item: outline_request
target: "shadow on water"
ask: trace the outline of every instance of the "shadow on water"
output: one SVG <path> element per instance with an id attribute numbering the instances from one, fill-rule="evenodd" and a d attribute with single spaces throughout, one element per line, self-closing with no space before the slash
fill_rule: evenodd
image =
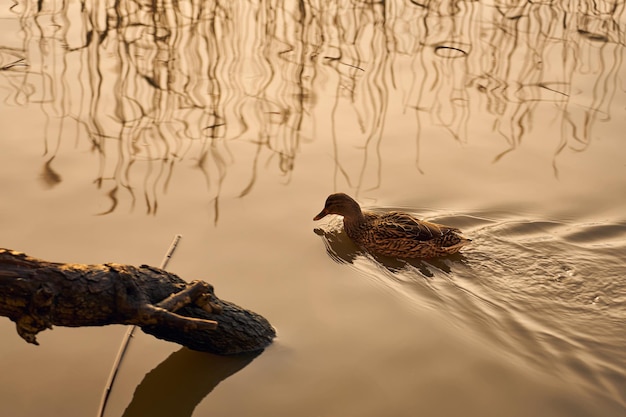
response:
<path id="1" fill-rule="evenodd" d="M 83 156 L 95 162 L 89 178 L 110 202 L 101 215 L 142 204 L 149 215 L 158 212 L 158 199 L 165 195 L 181 170 L 192 170 L 203 179 L 212 202 L 215 223 L 226 178 L 243 178 L 225 190 L 231 195 L 245 196 L 254 187 L 259 173 L 269 170 L 288 183 L 302 146 L 322 139 L 316 134 L 319 124 L 332 125 L 329 143 L 324 145 L 335 161 L 335 188 L 344 183 L 355 191 L 379 187 L 381 180 L 382 153 L 390 106 L 400 101 L 401 111 L 415 118 L 414 129 L 406 134 L 405 149 L 415 153 L 416 169 L 421 170 L 420 143 L 425 127 L 435 127 L 462 143 L 473 141 L 468 134 L 475 124 L 487 125 L 501 144 L 492 161 L 499 161 L 529 139 L 535 118 L 549 106 L 554 125 L 561 126 L 552 143 L 554 172 L 558 172 L 557 157 L 565 150 L 583 151 L 589 146 L 596 123 L 612 118 L 612 98 L 619 87 L 624 45 L 623 19 L 624 3 L 587 1 L 567 2 L 484 2 L 444 0 L 381 2 L 245 2 L 163 1 L 150 4 L 126 0 L 113 3 L 85 1 L 70 2 L 30 1 L 16 3 L 10 10 L 19 21 L 20 42 L 0 47 L 0 76 L 4 79 L 3 104 L 18 107 L 30 107 L 44 118 L 44 167 L 41 181 L 49 188 L 63 182 L 65 168 L 55 156 L 68 146 L 90 151 Z M 345 131 L 356 132 L 348 143 L 342 136 Z M 361 161 L 356 168 L 346 161 Z"/>
<path id="2" fill-rule="evenodd" d="M 626 340 L 622 327 L 626 320 L 626 283 L 622 276 L 626 270 L 623 255 L 626 250 L 626 224 L 570 224 L 558 221 L 527 220 L 502 213 L 483 213 L 460 216 L 438 216 L 433 212 L 433 220 L 459 227 L 474 241 L 457 256 L 425 261 L 406 261 L 372 256 L 355 246 L 343 231 L 341 219 L 335 218 L 314 232 L 321 237 L 330 257 L 338 263 L 352 267 L 381 287 L 392 291 L 418 310 L 426 308 L 440 312 L 465 335 L 476 338 L 489 345 L 491 350 L 505 352 L 514 361 L 520 361 L 535 368 L 537 372 L 548 372 L 558 376 L 568 383 L 574 383 L 620 407 L 626 407 L 626 372 L 622 366 L 626 358 L 622 350 Z"/>
<path id="3" fill-rule="evenodd" d="M 130 403 L 122 415 L 126 417 L 143 417 L 147 416 L 158 417 L 173 416 L 182 417 L 191 416 L 197 405 L 221 382 L 242 369 L 254 360 L 260 353 L 231 356 L 219 356 L 183 348 L 171 354 L 168 358 L 147 374 L 137 388 Z"/>

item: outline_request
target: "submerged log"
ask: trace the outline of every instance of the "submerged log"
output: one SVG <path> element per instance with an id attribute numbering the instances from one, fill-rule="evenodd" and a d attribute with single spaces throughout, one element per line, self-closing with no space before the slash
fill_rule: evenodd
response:
<path id="1" fill-rule="evenodd" d="M 177 343 L 195 350 L 225 355 L 262 350 L 270 344 L 275 336 L 275 330 L 264 317 L 216 297 L 212 285 L 202 281 L 188 283 L 176 275 L 155 267 L 144 265 L 138 267 L 112 263 L 96 265 L 72 264 L 49 262 L 6 249 L 0 249 L 0 314 L 15 322 L 18 334 L 29 343 L 38 344 L 36 337 L 38 333 L 55 325 L 71 327 L 122 324 L 139 326 L 144 332 L 159 338 Z"/>

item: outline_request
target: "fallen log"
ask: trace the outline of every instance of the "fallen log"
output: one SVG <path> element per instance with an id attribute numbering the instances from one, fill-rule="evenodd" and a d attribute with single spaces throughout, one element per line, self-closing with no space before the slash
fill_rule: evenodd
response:
<path id="1" fill-rule="evenodd" d="M 0 249 L 0 314 L 15 322 L 18 334 L 29 343 L 38 344 L 36 337 L 38 333 L 55 325 L 73 327 L 117 324 L 136 325 L 145 332 L 158 338 L 174 342 L 195 350 L 224 355 L 258 351 L 268 346 L 276 335 L 274 329 L 264 317 L 216 297 L 212 285 L 202 281 L 186 282 L 175 274 L 147 265 L 135 266 L 109 263 L 96 265 L 73 264 L 50 262 L 34 258 L 25 254 L 6 249 Z"/>

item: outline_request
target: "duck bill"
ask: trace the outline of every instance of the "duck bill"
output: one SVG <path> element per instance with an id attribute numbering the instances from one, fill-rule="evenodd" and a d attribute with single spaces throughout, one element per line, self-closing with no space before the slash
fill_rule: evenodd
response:
<path id="1" fill-rule="evenodd" d="M 325 209 L 323 209 L 320 213 L 315 216 L 313 220 L 316 221 L 321 219 L 330 213 Z"/>

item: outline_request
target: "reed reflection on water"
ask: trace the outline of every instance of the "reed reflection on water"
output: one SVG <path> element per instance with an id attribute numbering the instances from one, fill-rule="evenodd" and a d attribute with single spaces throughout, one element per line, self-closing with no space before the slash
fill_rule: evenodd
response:
<path id="1" fill-rule="evenodd" d="M 158 197 L 166 192 L 176 170 L 194 168 L 204 180 L 216 210 L 226 177 L 245 178 L 230 187 L 229 194 L 244 196 L 254 187 L 259 172 L 269 167 L 288 182 L 301 147 L 317 140 L 316 125 L 331 123 L 333 135 L 329 148 L 336 160 L 336 175 L 358 189 L 376 187 L 380 182 L 381 146 L 384 142 L 390 104 L 399 98 L 402 111 L 414 118 L 416 128 L 405 136 L 420 168 L 419 145 L 424 126 L 435 126 L 462 143 L 475 140 L 467 132 L 487 121 L 492 134 L 502 142 L 501 151 L 493 155 L 494 162 L 517 149 L 529 136 L 538 112 L 549 111 L 562 128 L 552 144 L 554 171 L 558 173 L 558 157 L 564 149 L 583 150 L 589 146 L 596 124 L 614 117 L 610 104 L 621 84 L 624 39 L 623 20 L 624 3 L 608 1 L 503 2 L 427 1 L 394 2 L 324 1 L 293 2 L 132 2 L 19 2 L 10 9 L 19 20 L 19 42 L 2 47 L 3 105 L 39 108 L 45 122 L 43 180 L 51 188 L 63 180 L 63 167 L 54 163 L 63 142 L 90 149 L 98 167 L 91 178 L 111 202 L 102 215 L 144 200 L 146 213 L 156 214 Z M 360 132 L 355 142 L 345 143 L 340 131 Z M 357 171 L 346 168 L 343 161 L 352 158 L 362 161 Z"/>

